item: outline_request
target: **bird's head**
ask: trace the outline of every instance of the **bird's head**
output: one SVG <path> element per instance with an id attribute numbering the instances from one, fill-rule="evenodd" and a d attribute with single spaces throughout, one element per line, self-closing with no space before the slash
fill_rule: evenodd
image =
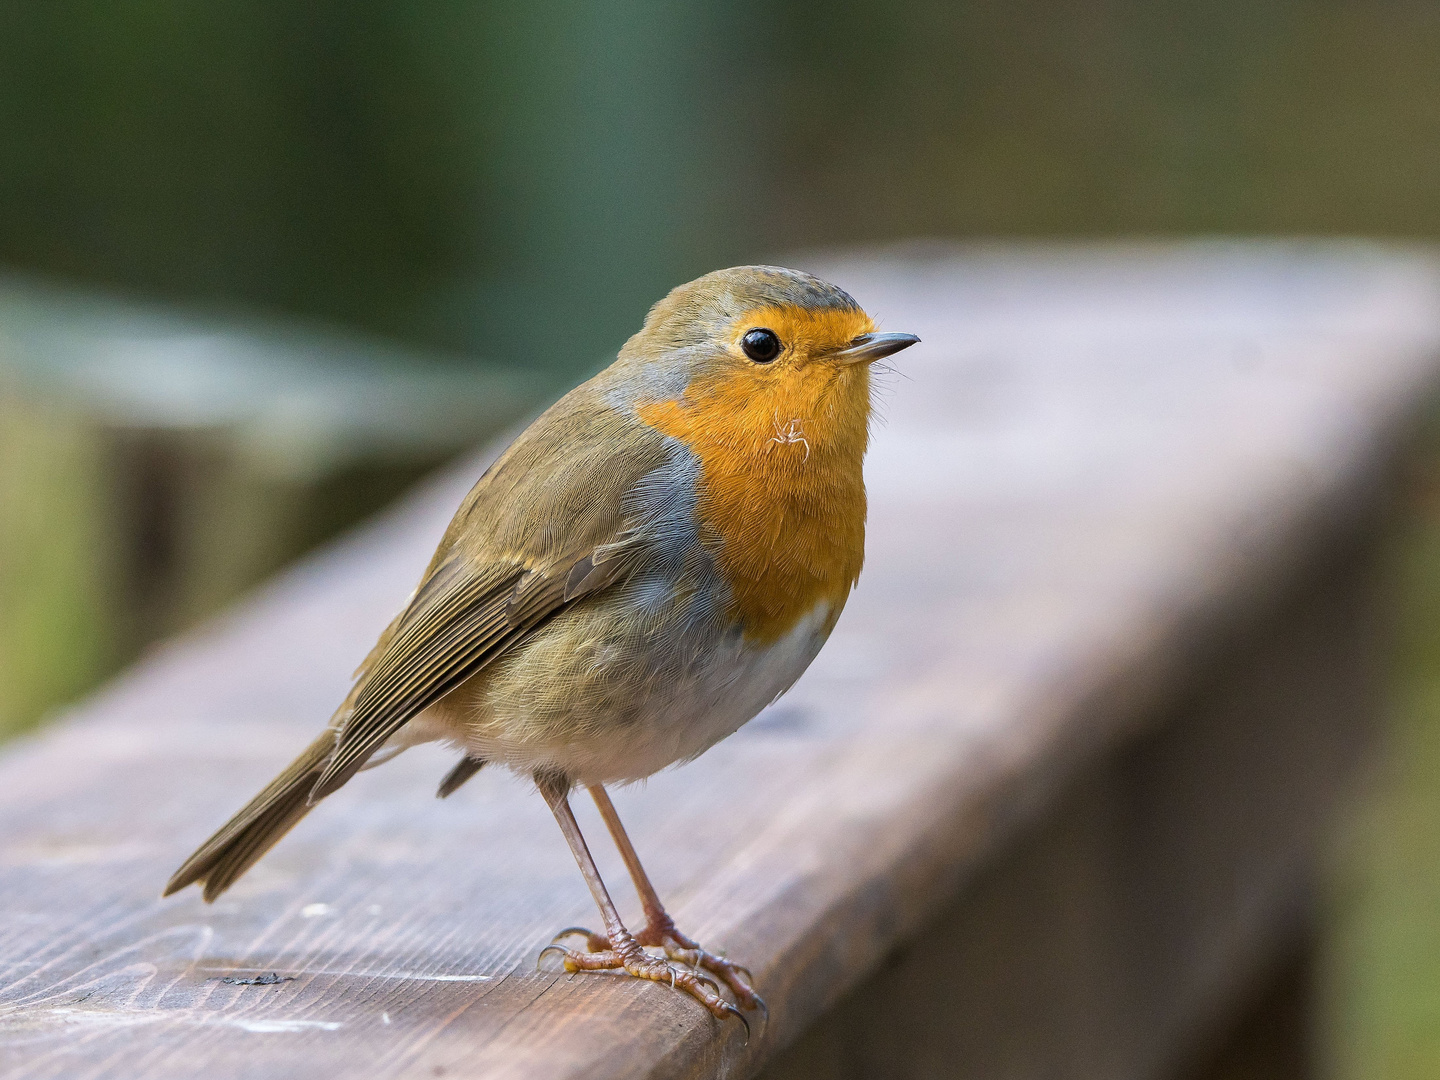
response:
<path id="1" fill-rule="evenodd" d="M 641 397 L 683 411 L 711 437 L 751 451 L 771 453 L 777 441 L 804 448 L 806 457 L 826 446 L 863 445 L 870 406 L 869 364 L 918 342 L 912 334 L 877 332 L 873 319 L 843 290 L 804 272 L 769 266 L 742 266 L 714 272 L 676 288 L 652 308 L 642 329 L 626 345 L 620 358 L 640 372 Z"/>

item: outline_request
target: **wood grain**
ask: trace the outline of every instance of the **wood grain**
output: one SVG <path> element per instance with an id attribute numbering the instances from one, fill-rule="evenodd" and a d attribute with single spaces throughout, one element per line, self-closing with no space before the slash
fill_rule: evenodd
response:
<path id="1" fill-rule="evenodd" d="M 750 1075 L 943 910 L 1086 770 L 1157 723 L 1169 696 L 1219 645 L 1262 616 L 1364 515 L 1406 428 L 1440 376 L 1440 272 L 1426 253 L 1352 245 L 1186 246 L 967 251 L 912 249 L 806 263 L 854 293 L 889 329 L 918 333 L 925 343 L 897 359 L 870 458 L 871 524 L 865 575 L 829 646 L 791 695 L 697 762 L 615 796 L 618 808 L 681 928 L 752 966 L 773 1018 L 750 1042 L 667 988 L 616 978 L 536 973 L 535 956 L 554 931 L 595 917 L 558 831 L 530 786 L 488 769 L 446 802 L 431 795 L 450 758 L 421 749 L 360 777 L 331 799 L 213 908 L 193 893 L 157 900 L 173 866 L 312 737 L 346 689 L 348 675 L 410 589 L 482 457 L 432 482 L 377 523 L 298 566 L 205 630 L 157 651 L 96 697 L 0 760 L 0 1074 L 9 1077 L 701 1077 Z M 576 808 L 619 895 L 623 874 L 594 813 Z M 222 980 L 273 973 L 288 981 L 247 987 Z"/>

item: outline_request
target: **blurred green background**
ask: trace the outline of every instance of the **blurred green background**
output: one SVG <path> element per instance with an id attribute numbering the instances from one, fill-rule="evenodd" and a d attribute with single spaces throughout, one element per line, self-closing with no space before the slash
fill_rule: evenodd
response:
<path id="1" fill-rule="evenodd" d="M 807 248 L 911 237 L 1320 234 L 1437 238 L 1440 226 L 1440 4 L 1410 0 L 1131 0 L 1065 5 L 1034 0 L 733 2 L 361 0 L 7 0 L 0 4 L 0 572 L 0 733 L 19 730 L 84 691 L 150 641 L 180 629 L 395 494 L 449 455 L 504 426 L 613 351 L 667 287 L 718 266 Z M 1337 854 L 1328 1050 L 1340 1077 L 1440 1077 L 1440 497 L 1440 450 L 1428 450 L 1396 545 L 1403 646 L 1396 651 L 1395 748 L 1381 792 Z"/>
<path id="2" fill-rule="evenodd" d="M 624 338 L 651 302 L 673 283 L 732 260 L 817 245 L 907 236 L 1234 232 L 1440 235 L 1440 6 L 1419 0 L 1138 0 L 1067 5 L 1036 0 L 942 0 L 667 3 L 605 0 L 505 4 L 450 0 L 111 0 L 9 1 L 0 17 L 0 260 L 173 300 L 238 301 L 346 322 L 413 342 L 575 371 Z"/>

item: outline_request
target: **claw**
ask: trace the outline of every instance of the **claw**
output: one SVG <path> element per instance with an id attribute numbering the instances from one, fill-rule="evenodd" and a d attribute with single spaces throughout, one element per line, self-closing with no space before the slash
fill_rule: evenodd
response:
<path id="1" fill-rule="evenodd" d="M 745 1030 L 745 1045 L 747 1046 L 752 1033 L 749 1023 L 743 1012 L 735 1006 L 725 1001 L 724 1007 L 728 1015 L 732 1015 L 740 1020 Z"/>
<path id="2" fill-rule="evenodd" d="M 541 963 L 546 955 L 552 951 L 559 953 L 565 960 L 565 970 L 572 970 L 569 961 L 569 950 L 553 942 L 544 947 L 537 956 L 536 967 L 537 972 L 542 972 Z M 567 936 L 563 934 L 558 937 Z"/>
<path id="3" fill-rule="evenodd" d="M 756 1007 L 761 1014 L 764 1021 L 768 1024 L 770 1016 L 767 1005 L 763 999 L 752 991 L 751 996 Z"/>

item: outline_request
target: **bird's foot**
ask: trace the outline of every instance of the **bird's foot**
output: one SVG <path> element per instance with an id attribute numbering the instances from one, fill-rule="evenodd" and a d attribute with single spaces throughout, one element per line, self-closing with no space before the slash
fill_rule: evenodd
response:
<path id="1" fill-rule="evenodd" d="M 703 969 L 718 977 L 730 990 L 742 1008 L 759 1010 L 768 1020 L 768 1009 L 764 1001 L 752 988 L 753 977 L 748 968 L 705 950 L 698 942 L 679 931 L 668 915 L 652 918 L 635 937 L 641 945 L 662 948 L 669 959 L 684 963 L 695 969 Z"/>
<path id="2" fill-rule="evenodd" d="M 558 935 L 551 944 L 541 951 L 540 958 L 552 952 L 561 956 L 565 970 L 570 972 L 621 970 L 634 977 L 667 984 L 693 997 L 718 1018 L 736 1017 L 744 1024 L 748 1038 L 750 1027 L 742 1012 L 720 995 L 718 985 L 693 965 L 683 967 L 672 961 L 682 958 L 671 956 L 667 947 L 665 960 L 647 953 L 634 936 L 623 930 L 612 940 L 582 928 L 571 928 Z M 588 952 L 581 952 L 559 944 L 564 937 L 578 935 L 585 937 Z"/>
<path id="3" fill-rule="evenodd" d="M 768 1019 L 768 1009 L 764 1001 L 752 988 L 753 978 L 748 968 L 705 950 L 698 942 L 679 931 L 666 913 L 653 918 L 633 937 L 638 945 L 661 949 L 669 960 L 685 964 L 696 972 L 707 971 L 719 978 L 730 990 L 742 1008 L 758 1010 Z M 564 930 L 553 940 L 557 943 L 569 935 L 583 937 L 590 955 L 611 951 L 610 942 L 602 935 L 581 927 Z"/>

